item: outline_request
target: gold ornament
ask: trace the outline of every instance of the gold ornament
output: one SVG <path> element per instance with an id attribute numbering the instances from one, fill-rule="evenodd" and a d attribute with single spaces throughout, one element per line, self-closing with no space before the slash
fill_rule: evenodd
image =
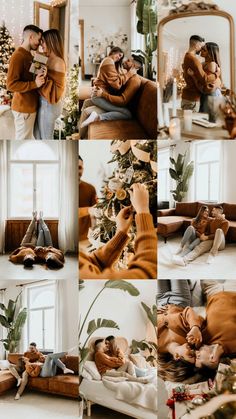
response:
<path id="1" fill-rule="evenodd" d="M 120 188 L 122 189 L 118 189 L 116 192 L 116 198 L 119 200 L 124 200 L 126 198 L 127 194 L 127 193 L 124 189 Z"/>

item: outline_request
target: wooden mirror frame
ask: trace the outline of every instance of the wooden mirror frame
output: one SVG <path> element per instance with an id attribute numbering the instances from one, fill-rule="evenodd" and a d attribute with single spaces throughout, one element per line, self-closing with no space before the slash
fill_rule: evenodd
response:
<path id="1" fill-rule="evenodd" d="M 193 13 L 185 12 L 180 12 L 175 14 L 169 15 L 161 20 L 158 25 L 158 53 L 163 50 L 163 29 L 165 24 L 175 19 L 193 17 L 200 16 L 215 16 L 222 17 L 228 20 L 230 29 L 230 44 L 229 48 L 230 58 L 230 88 L 234 93 L 235 89 L 235 34 L 234 21 L 232 16 L 228 13 L 224 11 L 220 10 L 204 10 Z M 158 79 L 161 85 L 161 79 L 160 75 L 161 71 L 161 63 L 158 55 Z"/>

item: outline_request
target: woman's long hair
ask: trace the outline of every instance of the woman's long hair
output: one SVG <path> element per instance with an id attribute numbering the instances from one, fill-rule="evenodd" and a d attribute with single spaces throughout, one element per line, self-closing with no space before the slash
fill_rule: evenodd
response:
<path id="1" fill-rule="evenodd" d="M 173 356 L 169 353 L 158 353 L 157 360 L 157 364 L 158 376 L 165 381 L 178 382 L 182 382 L 194 376 L 196 372 L 195 364 L 190 363 L 186 361 L 180 360 L 174 360 Z"/>
<path id="2" fill-rule="evenodd" d="M 57 57 L 59 57 L 64 60 L 64 48 L 62 38 L 59 31 L 56 29 L 48 29 L 50 30 L 45 31 L 42 36 L 44 39 L 49 53 L 53 52 Z"/>
<path id="3" fill-rule="evenodd" d="M 217 44 L 213 42 L 207 42 L 205 45 L 209 56 L 211 59 L 211 61 L 215 62 L 221 70 L 221 62 L 220 57 L 219 48 L 218 44 Z"/>
<path id="4" fill-rule="evenodd" d="M 119 61 L 115 62 L 115 66 L 117 71 L 120 72 L 121 72 L 123 59 L 124 59 L 124 54 L 123 50 L 119 47 L 114 47 L 110 50 L 109 55 L 110 56 L 116 53 L 121 53 L 123 54 L 122 58 Z"/>
<path id="5" fill-rule="evenodd" d="M 195 217 L 194 221 L 197 225 L 202 219 L 202 216 L 205 210 L 208 210 L 208 206 L 204 205 L 202 205 L 199 210 L 196 217 Z"/>

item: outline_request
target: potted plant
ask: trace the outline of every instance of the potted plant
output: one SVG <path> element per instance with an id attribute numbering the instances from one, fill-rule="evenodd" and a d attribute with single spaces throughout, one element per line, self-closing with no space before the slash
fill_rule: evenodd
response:
<path id="1" fill-rule="evenodd" d="M 136 14 L 138 19 L 137 26 L 137 32 L 144 36 L 144 51 L 139 49 L 132 52 L 139 55 L 143 58 L 145 63 L 145 67 L 144 76 L 149 79 L 153 81 L 153 75 L 154 71 L 152 65 L 153 54 L 157 49 L 157 4 L 156 0 L 133 0 L 136 4 Z"/>
<path id="2" fill-rule="evenodd" d="M 178 154 L 176 161 L 175 159 L 170 157 L 170 161 L 174 168 L 170 168 L 169 171 L 171 178 L 175 180 L 176 184 L 176 189 L 172 190 L 171 191 L 173 197 L 176 202 L 181 202 L 185 196 L 188 190 L 189 182 L 194 170 L 194 165 L 193 161 L 187 162 L 186 161 L 186 152 L 184 155 L 180 154 Z"/>
<path id="3" fill-rule="evenodd" d="M 6 338 L 0 340 L 3 342 L 4 347 L 7 352 L 14 353 L 18 348 L 19 343 L 21 338 L 22 329 L 25 323 L 27 316 L 27 308 L 20 308 L 18 304 L 19 296 L 20 298 L 21 293 L 19 293 L 15 301 L 10 299 L 7 306 L 2 303 L 0 305 L 0 309 L 5 313 L 0 315 L 0 323 L 3 327 L 7 329 L 7 334 Z"/>

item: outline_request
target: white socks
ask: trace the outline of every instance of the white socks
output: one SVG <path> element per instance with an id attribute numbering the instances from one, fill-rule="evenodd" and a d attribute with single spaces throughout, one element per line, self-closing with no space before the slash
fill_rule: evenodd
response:
<path id="1" fill-rule="evenodd" d="M 83 128 L 87 126 L 93 122 L 99 119 L 99 116 L 94 110 L 87 119 L 82 123 L 80 128 Z"/>
<path id="2" fill-rule="evenodd" d="M 70 369 L 66 368 L 63 370 L 64 375 L 65 374 L 74 374 L 74 371 Z"/>
<path id="3" fill-rule="evenodd" d="M 18 378 L 17 383 L 17 387 L 19 387 L 22 381 L 22 379 L 20 378 Z"/>
<path id="4" fill-rule="evenodd" d="M 15 400 L 19 400 L 20 399 L 20 395 L 17 393 L 15 397 Z"/>

